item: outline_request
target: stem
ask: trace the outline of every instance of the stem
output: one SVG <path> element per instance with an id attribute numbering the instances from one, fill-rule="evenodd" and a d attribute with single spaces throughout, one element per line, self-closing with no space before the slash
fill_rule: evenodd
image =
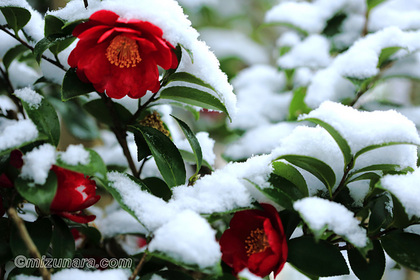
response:
<path id="1" fill-rule="evenodd" d="M 365 15 L 365 22 L 363 27 L 361 36 L 364 37 L 368 34 L 368 23 L 370 14 L 370 10 L 368 9 L 367 8 Z"/>
<path id="2" fill-rule="evenodd" d="M 15 224 L 21 237 L 30 253 L 33 257 L 39 259 L 40 267 L 39 265 L 39 270 L 43 280 L 50 280 L 51 276 L 49 272 L 46 268 L 45 265 L 37 248 L 30 236 L 26 228 L 23 220 L 19 217 L 15 208 L 12 207 L 7 210 L 8 215 L 12 220 Z"/>
<path id="3" fill-rule="evenodd" d="M 156 94 L 157 96 L 158 91 L 154 93 L 153 94 L 143 105 L 141 105 L 129 121 L 130 124 L 134 123 L 135 121 L 146 107 L 152 102 L 158 99 L 159 98 L 155 98 Z"/>
<path id="4" fill-rule="evenodd" d="M 126 129 L 121 125 L 120 121 L 117 116 L 115 108 L 112 100 L 109 98 L 103 93 L 98 93 L 101 97 L 102 99 L 105 103 L 111 115 L 113 121 L 113 125 L 111 129 L 115 135 L 119 143 L 123 150 L 124 155 L 128 161 L 129 167 L 135 177 L 136 173 L 137 175 L 137 170 L 134 162 L 128 147 L 126 136 Z"/>
<path id="5" fill-rule="evenodd" d="M 13 34 L 13 33 L 8 30 L 5 26 L 1 25 L 0 26 L 0 30 L 4 31 L 6 33 L 14 38 L 18 41 L 23 45 L 32 51 L 34 50 L 34 47 L 30 46 L 29 44 Z M 56 66 L 64 71 L 67 71 L 62 64 L 57 61 L 54 60 L 49 58 L 44 55 L 41 55 L 42 59 L 46 60 L 47 61 Z"/>
<path id="6" fill-rule="evenodd" d="M 134 280 L 141 270 L 143 265 L 144 265 L 146 258 L 147 254 L 146 250 L 143 255 L 135 269 L 132 274 L 129 278 L 129 280 Z"/>
<path id="7" fill-rule="evenodd" d="M 88 0 L 82 0 L 84 1 L 84 5 L 86 9 L 88 6 Z"/>
<path id="8" fill-rule="evenodd" d="M 140 176 L 145 164 L 150 158 L 151 157 L 147 157 L 145 158 L 144 158 L 142 163 L 138 171 L 135 175 L 136 178 L 140 178 Z"/>
<path id="9" fill-rule="evenodd" d="M 345 183 L 348 175 L 352 168 L 353 168 L 354 162 L 354 158 L 352 158 L 350 162 L 347 165 L 341 180 L 337 188 L 334 192 L 330 200 L 335 200 L 335 199 L 339 193 L 346 185 Z"/>

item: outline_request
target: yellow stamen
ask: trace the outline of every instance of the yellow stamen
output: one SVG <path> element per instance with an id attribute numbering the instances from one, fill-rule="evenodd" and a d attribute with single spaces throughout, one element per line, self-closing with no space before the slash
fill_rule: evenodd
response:
<path id="1" fill-rule="evenodd" d="M 245 247 L 247 255 L 248 256 L 252 255 L 253 254 L 262 252 L 269 247 L 270 247 L 268 240 L 268 239 L 263 229 L 258 228 L 250 232 L 250 235 L 246 238 L 245 243 Z"/>
<path id="2" fill-rule="evenodd" d="M 106 56 L 110 63 L 121 68 L 135 67 L 142 59 L 140 57 L 138 47 L 136 41 L 123 35 L 118 35 L 113 39 L 109 45 L 106 50 Z"/>

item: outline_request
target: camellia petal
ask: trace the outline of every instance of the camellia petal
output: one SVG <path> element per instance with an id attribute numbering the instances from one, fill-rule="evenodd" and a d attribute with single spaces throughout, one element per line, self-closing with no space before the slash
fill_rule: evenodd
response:
<path id="1" fill-rule="evenodd" d="M 76 70 L 77 75 L 81 81 L 91 83 L 98 92 L 104 93 L 110 97 L 119 99 L 125 96 L 138 99 L 145 95 L 147 91 L 157 92 L 160 88 L 159 73 L 158 65 L 164 69 L 177 68 L 178 60 L 174 52 L 175 48 L 162 37 L 163 33 L 161 29 L 149 22 L 132 19 L 121 18 L 113 11 L 101 10 L 91 15 L 90 20 L 75 27 L 73 35 L 80 38 L 75 48 L 71 53 L 68 60 L 69 65 Z"/>

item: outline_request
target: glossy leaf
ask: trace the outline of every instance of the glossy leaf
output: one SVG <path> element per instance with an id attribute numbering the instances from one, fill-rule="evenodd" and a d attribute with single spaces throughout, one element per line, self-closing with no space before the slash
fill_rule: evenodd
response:
<path id="1" fill-rule="evenodd" d="M 45 254 L 49 246 L 52 236 L 52 226 L 50 220 L 46 218 L 38 220 L 34 222 L 25 222 L 25 226 L 31 238 L 35 244 L 40 254 L 43 255 Z M 12 252 L 14 256 L 23 255 L 30 258 L 29 252 L 25 244 L 21 238 L 15 226 L 13 226 L 10 237 L 10 243 Z"/>
<path id="2" fill-rule="evenodd" d="M 369 204 L 371 213 L 369 220 L 368 233 L 370 235 L 374 235 L 380 232 L 381 229 L 386 229 L 393 221 L 393 203 L 391 195 L 387 192 L 383 192 L 375 198 L 371 200 Z"/>
<path id="3" fill-rule="evenodd" d="M 309 195 L 307 186 L 306 182 L 304 178 L 298 170 L 294 167 L 293 166 L 280 161 L 277 161 L 272 163 L 273 169 L 273 173 L 286 179 L 297 187 L 299 190 L 305 197 Z"/>
<path id="4" fill-rule="evenodd" d="M 91 149 L 86 149 L 89 153 L 89 162 L 86 164 L 71 165 L 63 161 L 60 156 L 57 158 L 57 162 L 56 165 L 64 168 L 70 170 L 77 172 L 82 173 L 89 176 L 93 176 L 103 180 L 107 179 L 106 178 L 107 169 L 105 163 L 104 163 L 102 158 L 100 157 L 98 153 Z"/>
<path id="5" fill-rule="evenodd" d="M 400 167 L 400 165 L 394 164 L 374 164 L 376 165 L 372 165 L 355 170 L 349 175 L 352 176 L 359 173 L 371 171 L 377 171 L 390 172 L 398 170 Z"/>
<path id="6" fill-rule="evenodd" d="M 53 201 L 57 188 L 57 180 L 56 176 L 54 172 L 50 170 L 48 177 L 45 184 L 41 185 L 37 184 L 30 180 L 26 180 L 19 177 L 15 180 L 15 188 L 23 198 L 34 204 L 40 208 L 44 213 L 49 213 L 49 209 L 52 201 Z"/>
<path id="7" fill-rule="evenodd" d="M 381 176 L 373 172 L 369 172 L 365 173 L 355 177 L 351 177 L 351 179 L 346 182 L 349 183 L 362 180 L 368 180 L 375 181 L 375 184 L 381 177 Z"/>
<path id="8" fill-rule="evenodd" d="M 316 242 L 312 237 L 304 236 L 297 238 L 291 239 L 288 244 L 289 249 L 288 258 L 288 262 L 298 269 L 310 275 L 324 277 L 334 276 L 348 274 L 349 270 L 345 260 L 337 247 L 323 240 Z"/>
<path id="9" fill-rule="evenodd" d="M 12 48 L 7 51 L 3 58 L 3 63 L 6 69 L 7 70 L 12 62 L 13 62 L 13 60 L 20 56 L 23 53 L 29 50 L 28 49 L 26 46 L 19 44 Z"/>
<path id="10" fill-rule="evenodd" d="M 114 126 L 114 120 L 109 111 L 105 103 L 102 99 L 95 99 L 84 104 L 83 107 L 86 111 L 96 118 L 100 122 L 106 124 L 110 126 Z M 115 117 L 122 123 L 128 123 L 132 116 L 132 115 L 125 107 L 118 103 L 113 102 L 112 105 L 117 116 Z"/>
<path id="11" fill-rule="evenodd" d="M 332 187 L 334 186 L 336 179 L 335 174 L 331 167 L 322 161 L 315 158 L 306 156 L 298 155 L 284 155 L 277 158 L 276 160 L 284 159 L 293 164 L 309 172 L 319 179 L 327 188 L 329 191 L 330 195 L 332 195 Z"/>
<path id="12" fill-rule="evenodd" d="M 292 120 L 295 121 L 301 114 L 305 114 L 310 112 L 311 110 L 304 101 L 304 99 L 306 95 L 306 88 L 304 87 L 300 87 L 302 88 L 299 88 L 293 92 L 293 97 L 290 103 L 288 120 Z"/>
<path id="13" fill-rule="evenodd" d="M 38 107 L 34 107 L 22 100 L 22 104 L 25 110 L 29 117 L 37 127 L 38 131 L 42 134 L 46 135 L 48 139 L 48 142 L 57 147 L 60 137 L 60 125 L 58 117 L 56 112 L 52 105 L 48 101 L 45 97 L 44 97 Z"/>
<path id="14" fill-rule="evenodd" d="M 181 154 L 184 161 L 191 163 L 195 163 L 196 162 L 195 155 L 191 152 L 183 150 L 179 150 Z M 202 162 L 202 166 L 206 166 L 207 167 L 211 170 L 213 170 L 213 168 L 207 161 L 203 159 Z"/>
<path id="15" fill-rule="evenodd" d="M 73 36 L 69 35 L 53 34 L 38 41 L 34 48 L 33 52 L 35 56 L 37 62 L 39 63 L 41 59 L 44 52 L 48 49 L 55 55 L 56 55 L 70 45 L 75 39 Z"/>
<path id="16" fill-rule="evenodd" d="M 379 241 L 375 240 L 373 243 L 373 249 L 368 252 L 366 258 L 361 254 L 357 248 L 353 248 L 348 251 L 348 256 L 350 265 L 353 271 L 357 277 L 361 280 L 381 280 L 385 269 L 385 255 L 383 251 L 382 247 Z"/>
<path id="17" fill-rule="evenodd" d="M 183 103 L 208 109 L 216 110 L 224 112 L 228 114 L 227 110 L 225 106 L 219 99 L 207 92 L 197 89 L 189 87 L 183 86 L 175 86 L 169 87 L 163 89 L 160 93 L 160 97 L 163 99 L 167 99 L 177 101 Z"/>
<path id="18" fill-rule="evenodd" d="M 143 136 L 139 131 L 135 130 L 133 130 L 134 137 L 137 149 L 137 158 L 138 162 L 139 162 L 152 154 Z"/>
<path id="19" fill-rule="evenodd" d="M 168 201 L 172 196 L 172 192 L 171 190 L 165 182 L 159 178 L 155 177 L 151 177 L 143 179 L 144 184 L 146 185 L 152 194 L 163 199 L 163 200 Z"/>
<path id="20" fill-rule="evenodd" d="M 7 7 L 0 7 L 0 9 L 4 16 L 9 27 L 14 30 L 15 34 L 17 35 L 19 30 L 23 28 L 29 21 L 31 17 L 31 13 L 27 10 L 25 8 L 19 7 L 5 6 Z"/>
<path id="21" fill-rule="evenodd" d="M 355 159 L 360 156 L 360 155 L 369 151 L 383 147 L 395 145 L 400 145 L 404 144 L 409 145 L 419 145 L 418 143 L 406 142 L 387 142 L 389 143 L 385 143 L 373 145 L 368 146 L 360 150 L 355 154 L 354 159 Z"/>
<path id="22" fill-rule="evenodd" d="M 72 258 L 75 252 L 75 241 L 71 232 L 69 228 L 65 222 L 61 218 L 57 216 L 52 216 L 52 220 L 54 225 L 54 228 L 52 234 L 52 254 L 54 258 Z"/>
<path id="23" fill-rule="evenodd" d="M 351 162 L 352 158 L 352 152 L 350 147 L 347 142 L 342 136 L 334 127 L 327 123 L 319 119 L 315 118 L 305 118 L 301 120 L 304 120 L 309 121 L 319 125 L 325 129 L 333 138 L 336 142 L 340 149 L 343 155 L 344 159 L 344 165 L 345 167 Z"/>
<path id="24" fill-rule="evenodd" d="M 138 125 L 130 127 L 140 132 L 144 138 L 155 160 L 157 166 L 165 181 L 170 188 L 180 185 L 184 184 L 186 179 L 186 173 L 184 163 L 181 155 L 179 151 L 170 139 L 166 135 L 159 131 L 155 129 L 150 127 L 143 126 Z"/>
<path id="25" fill-rule="evenodd" d="M 178 72 L 171 74 L 168 78 L 168 83 L 178 81 L 186 82 L 194 84 L 205 87 L 216 92 L 216 90 L 210 85 L 202 80 L 191 74 L 187 72 Z"/>
<path id="26" fill-rule="evenodd" d="M 199 170 L 201 169 L 203 158 L 201 147 L 199 142 L 195 135 L 191 130 L 186 123 L 179 119 L 174 116 L 172 116 L 177 122 L 181 128 L 192 149 L 193 153 L 195 157 L 196 167 L 196 171 L 194 175 L 194 176 L 198 174 Z"/>
<path id="27" fill-rule="evenodd" d="M 298 225 L 300 224 L 301 220 L 301 219 L 297 212 L 293 210 L 289 210 L 285 209 L 280 212 L 279 213 L 280 218 L 283 226 L 286 237 L 289 239 L 295 230 Z"/>
<path id="28" fill-rule="evenodd" d="M 379 57 L 377 67 L 380 68 L 385 66 L 389 60 L 391 56 L 401 49 L 403 48 L 401 47 L 389 47 L 382 49 L 380 54 Z"/>
<path id="29" fill-rule="evenodd" d="M 387 0 L 367 0 L 367 4 L 368 10 L 371 10 L 372 9 L 383 2 Z"/>
<path id="30" fill-rule="evenodd" d="M 94 92 L 95 90 L 92 85 L 93 84 L 82 82 L 78 77 L 76 73 L 76 69 L 72 68 L 70 68 L 66 73 L 63 80 L 61 91 L 61 95 L 62 101 L 67 101 L 78 96 L 85 95 L 91 92 Z"/>
<path id="31" fill-rule="evenodd" d="M 413 270 L 420 272 L 420 235 L 415 234 L 401 231 L 394 231 L 387 234 L 381 238 L 381 242 L 383 247 L 388 255 L 394 260 L 398 263 L 407 267 Z"/>

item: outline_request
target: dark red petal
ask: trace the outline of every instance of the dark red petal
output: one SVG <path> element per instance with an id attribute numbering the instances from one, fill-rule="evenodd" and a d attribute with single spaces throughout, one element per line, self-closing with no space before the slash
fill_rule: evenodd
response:
<path id="1" fill-rule="evenodd" d="M 163 32 L 160 27 L 157 26 L 149 22 L 145 21 L 131 20 L 127 20 L 123 26 L 127 26 L 136 30 L 138 30 L 142 32 L 146 32 L 150 34 L 158 37 L 162 37 L 163 36 Z M 123 21 L 119 20 L 116 22 L 123 23 Z"/>
<path id="2" fill-rule="evenodd" d="M 137 37 L 129 37 L 132 39 L 136 40 L 137 43 L 139 47 L 140 58 L 141 57 L 149 55 L 150 55 L 149 53 L 156 51 L 157 51 L 157 48 L 153 43 L 146 39 Z"/>
<path id="3" fill-rule="evenodd" d="M 55 214 L 56 214 L 63 217 L 73 221 L 77 223 L 87 223 L 92 221 L 97 217 L 94 215 L 85 215 L 81 213 L 60 212 L 59 212 L 55 212 Z"/>
<path id="4" fill-rule="evenodd" d="M 263 227 L 263 223 L 265 219 L 267 219 L 268 218 L 263 216 L 264 212 L 260 210 L 244 210 L 246 211 L 242 211 L 235 213 L 234 217 L 232 218 L 230 222 L 230 226 L 231 228 L 235 228 L 242 229 L 242 231 L 247 232 L 247 234 L 252 230 Z"/>
<path id="5" fill-rule="evenodd" d="M 233 266 L 235 259 L 239 259 L 243 260 L 243 263 L 246 263 L 248 258 L 245 247 L 244 239 L 238 237 L 237 233 L 231 229 L 227 229 L 222 235 L 219 242 L 221 248 L 222 256 L 222 260 L 229 265 Z"/>
<path id="6" fill-rule="evenodd" d="M 12 151 L 10 155 L 10 164 L 17 169 L 20 169 L 23 165 L 23 161 L 22 157 L 23 155 L 21 151 L 16 149 Z"/>
<path id="7" fill-rule="evenodd" d="M 5 173 L 1 173 L 3 174 L 0 174 L 0 187 L 3 188 L 13 188 L 14 186 L 10 179 L 8 177 Z"/>
<path id="8" fill-rule="evenodd" d="M 101 196 L 99 195 L 95 195 L 90 197 L 86 200 L 80 205 L 80 209 L 77 210 L 82 210 L 87 208 L 93 205 L 98 201 L 100 200 Z"/>
<path id="9" fill-rule="evenodd" d="M 286 236 L 285 237 L 283 226 L 277 211 L 274 207 L 268 204 L 260 204 L 270 216 L 270 222 L 271 229 L 267 228 L 265 230 L 268 235 L 266 236 L 270 237 L 270 232 L 276 232 L 276 235 L 271 235 L 272 240 L 268 239 L 273 250 L 277 255 L 282 256 L 286 261 L 288 252 Z M 276 238 L 273 236 L 277 236 Z"/>
<path id="10" fill-rule="evenodd" d="M 278 257 L 269 249 L 267 249 L 263 252 L 258 253 L 250 256 L 248 262 L 248 267 L 250 271 L 256 275 L 263 277 L 267 276 L 268 275 L 277 268 L 278 261 Z"/>
<path id="11" fill-rule="evenodd" d="M 89 19 L 90 20 L 94 21 L 108 25 L 113 25 L 118 21 L 119 15 L 111 11 L 107 10 L 101 10 L 92 14 Z"/>
<path id="12" fill-rule="evenodd" d="M 102 25 L 98 25 L 100 26 L 95 26 L 91 28 L 90 28 L 83 32 L 79 34 L 78 38 L 81 40 L 93 40 L 97 41 L 96 38 L 100 38 L 104 32 L 105 34 L 105 32 L 111 28 L 108 26 Z"/>

